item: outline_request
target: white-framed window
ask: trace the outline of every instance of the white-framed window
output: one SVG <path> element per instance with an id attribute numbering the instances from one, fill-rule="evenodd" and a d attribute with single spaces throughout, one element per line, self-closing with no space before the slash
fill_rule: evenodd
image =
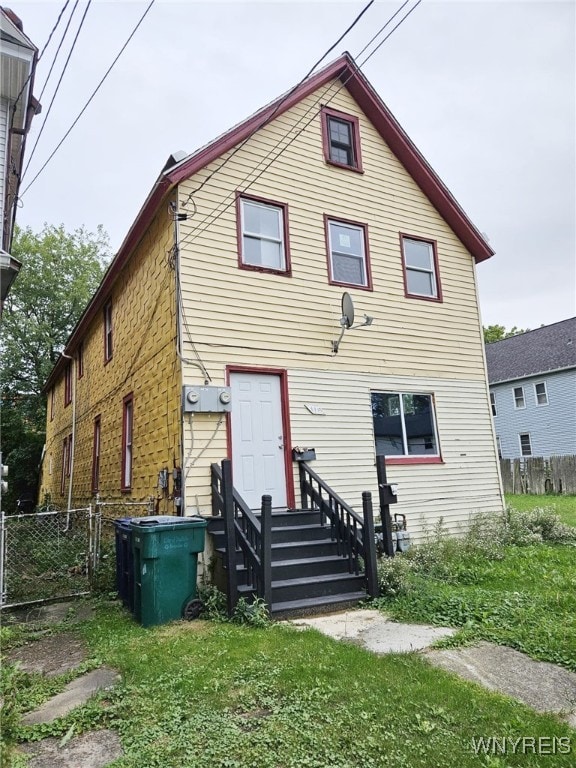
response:
<path id="1" fill-rule="evenodd" d="M 411 297 L 430 299 L 441 301 L 441 292 L 438 274 L 438 262 L 435 242 L 403 235 L 401 237 L 406 296 Z"/>
<path id="2" fill-rule="evenodd" d="M 376 454 L 391 457 L 425 456 L 440 457 L 438 442 L 433 398 L 431 394 L 388 392 L 371 392 L 371 398 Z"/>
<path id="3" fill-rule="evenodd" d="M 272 271 L 277 272 L 288 272 L 289 268 L 287 227 L 287 205 L 279 203 L 274 203 L 254 198 L 239 197 L 240 234 L 239 251 L 240 266 Z"/>
<path id="4" fill-rule="evenodd" d="M 524 457 L 532 455 L 531 438 L 529 433 L 520 433 L 519 436 L 520 447 L 521 455 Z"/>
<path id="5" fill-rule="evenodd" d="M 327 227 L 328 253 L 330 283 L 334 284 L 371 289 L 366 226 L 362 224 L 326 218 Z"/>
<path id="6" fill-rule="evenodd" d="M 548 398 L 546 384 L 545 382 L 539 382 L 534 384 L 536 402 L 538 406 L 544 405 L 548 405 Z"/>
<path id="7" fill-rule="evenodd" d="M 497 415 L 496 401 L 495 394 L 494 392 L 490 392 L 490 400 L 492 415 L 495 416 Z"/>
<path id="8" fill-rule="evenodd" d="M 516 409 L 521 409 L 525 408 L 525 401 L 524 390 L 522 386 L 513 388 L 514 403 Z"/>

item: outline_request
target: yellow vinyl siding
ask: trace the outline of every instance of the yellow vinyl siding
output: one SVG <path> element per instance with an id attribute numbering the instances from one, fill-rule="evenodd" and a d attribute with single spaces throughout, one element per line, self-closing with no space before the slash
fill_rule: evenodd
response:
<path id="1" fill-rule="evenodd" d="M 113 357 L 104 365 L 103 310 L 97 313 L 84 338 L 84 376 L 76 381 L 76 439 L 72 498 L 75 505 L 86 503 L 91 497 L 94 418 L 101 415 L 100 494 L 105 498 L 126 497 L 120 493 L 123 398 L 132 391 L 134 395 L 133 432 L 133 473 L 131 498 L 142 499 L 157 493 L 157 472 L 165 466 L 171 471 L 175 462 L 180 465 L 180 366 L 176 355 L 175 288 L 174 272 L 168 266 L 167 254 L 172 244 L 172 222 L 164 206 L 149 228 L 117 281 L 112 293 Z M 56 383 L 55 416 L 50 421 L 50 395 L 48 395 L 47 446 L 41 481 L 41 498 L 48 492 L 55 503 L 65 503 L 68 495 L 68 481 L 63 497 L 60 492 L 62 441 L 72 430 L 72 405 L 63 408 L 63 377 Z M 171 511 L 172 505 L 162 504 L 163 511 Z M 52 458 L 52 474 L 48 473 Z"/>

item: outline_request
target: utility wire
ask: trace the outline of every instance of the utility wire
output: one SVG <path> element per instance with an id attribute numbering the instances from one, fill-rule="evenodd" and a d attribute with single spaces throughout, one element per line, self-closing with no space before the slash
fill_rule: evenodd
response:
<path id="1" fill-rule="evenodd" d="M 251 187 L 263 174 L 291 145 L 317 116 L 316 108 L 319 103 L 330 104 L 336 96 L 347 84 L 354 74 L 350 74 L 339 86 L 333 94 L 326 98 L 333 86 L 329 86 L 309 108 L 306 112 L 296 123 L 295 128 L 313 110 L 312 116 L 304 124 L 259 173 L 250 181 L 250 173 L 236 187 L 245 191 Z M 229 207 L 235 203 L 235 195 L 231 201 L 220 203 L 209 213 L 199 223 L 180 243 L 180 247 L 191 243 L 222 216 Z M 410 10 L 406 13 L 377 46 L 356 68 L 358 72 L 396 30 L 408 17 L 423 0 L 417 0 Z M 381 34 L 407 4 L 410 0 L 406 0 L 403 4 L 380 29 L 368 44 L 362 49 L 361 53 Z M 264 162 L 279 145 L 275 145 L 259 163 Z M 220 205 L 224 206 L 219 210 Z M 242 186 L 246 182 L 246 186 Z"/>
<path id="2" fill-rule="evenodd" d="M 41 100 L 50 78 L 66 36 L 77 7 L 79 0 L 76 0 L 70 15 L 64 31 L 57 49 L 53 57 L 53 60 L 41 91 L 37 100 L 41 102 Z"/>
<path id="3" fill-rule="evenodd" d="M 156 0 L 151 0 L 141 17 L 106 72 L 73 122 L 60 141 L 36 174 L 20 195 L 20 199 L 27 192 L 44 170 L 62 145 L 88 107 L 114 67 L 154 4 Z"/>
<path id="4" fill-rule="evenodd" d="M 50 42 L 52 37 L 55 32 L 68 5 L 70 0 L 66 0 L 66 1 L 60 12 L 56 21 L 42 50 L 39 54 L 37 59 L 37 63 L 40 61 Z M 12 108 L 12 113 L 11 117 L 10 130 L 12 130 L 14 118 L 18 103 L 32 76 L 35 68 L 32 68 L 16 99 Z"/>
<path id="5" fill-rule="evenodd" d="M 75 36 L 70 49 L 51 100 L 46 113 L 41 127 L 29 156 L 21 178 L 25 177 L 46 124 L 66 71 L 84 23 L 86 17 L 91 4 L 92 0 L 88 1 Z M 78 3 L 77 1 L 70 16 L 70 21 Z M 67 25 L 64 36 L 68 28 Z M 61 50 L 59 46 L 58 51 Z"/>
<path id="6" fill-rule="evenodd" d="M 256 133 L 271 122 L 281 107 L 292 95 L 312 74 L 316 69 L 357 24 L 373 4 L 376 0 L 370 0 L 349 26 L 316 62 L 304 76 L 293 88 L 288 91 L 286 95 L 279 100 L 271 114 L 266 117 L 260 124 L 256 126 L 244 140 L 238 145 L 233 150 L 224 160 L 221 164 L 214 169 L 200 184 L 197 188 L 192 191 L 183 205 L 186 205 L 194 195 L 202 189 L 213 177 L 217 173 L 237 154 Z"/>

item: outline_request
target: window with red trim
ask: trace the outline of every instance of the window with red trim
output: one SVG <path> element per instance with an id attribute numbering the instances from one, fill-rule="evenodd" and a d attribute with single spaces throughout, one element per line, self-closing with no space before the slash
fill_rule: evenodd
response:
<path id="1" fill-rule="evenodd" d="M 69 361 L 66 366 L 64 376 L 64 405 L 67 406 L 71 403 L 72 399 L 72 363 L 73 362 Z"/>
<path id="2" fill-rule="evenodd" d="M 93 448 L 92 469 L 92 493 L 97 493 L 99 489 L 100 460 L 101 438 L 101 417 L 99 414 L 94 420 Z"/>
<path id="3" fill-rule="evenodd" d="M 127 491 L 131 489 L 132 485 L 133 444 L 133 394 L 131 393 L 124 398 L 123 403 L 122 450 L 121 487 L 122 491 Z"/>
<path id="4" fill-rule="evenodd" d="M 63 439 L 62 467 L 61 480 L 61 493 L 64 495 L 66 479 L 70 477 L 71 473 L 72 459 L 72 434 Z"/>
<path id="5" fill-rule="evenodd" d="M 104 305 L 104 359 L 106 363 L 113 357 L 113 335 L 112 312 L 112 301 L 110 300 Z"/>
<path id="6" fill-rule="evenodd" d="M 78 379 L 82 378 L 84 374 L 84 343 L 82 340 L 79 344 L 77 351 L 77 373 Z"/>
<path id="7" fill-rule="evenodd" d="M 237 200 L 239 262 L 240 267 L 286 274 L 290 274 L 290 260 L 288 226 L 288 205 L 250 196 L 238 195 Z"/>
<path id="8" fill-rule="evenodd" d="M 433 398 L 432 394 L 389 392 L 371 392 L 371 398 L 376 455 L 382 455 L 393 458 L 406 457 L 433 457 L 440 458 Z"/>
<path id="9" fill-rule="evenodd" d="M 329 274 L 329 282 L 333 284 L 356 287 L 371 290 L 371 280 L 368 249 L 367 227 L 363 224 L 325 217 Z"/>
<path id="10" fill-rule="evenodd" d="M 359 128 L 359 122 L 357 117 L 331 109 L 323 108 L 321 113 L 323 145 L 325 160 L 330 164 L 357 171 L 362 171 Z"/>
<path id="11" fill-rule="evenodd" d="M 54 385 L 51 389 L 50 402 L 50 418 L 51 422 L 54 418 L 55 406 L 55 389 Z"/>
<path id="12" fill-rule="evenodd" d="M 405 286 L 405 293 L 407 297 L 424 299 L 436 301 L 442 301 L 442 296 L 438 266 L 437 250 L 435 241 L 423 239 L 415 236 L 401 235 L 402 254 Z"/>

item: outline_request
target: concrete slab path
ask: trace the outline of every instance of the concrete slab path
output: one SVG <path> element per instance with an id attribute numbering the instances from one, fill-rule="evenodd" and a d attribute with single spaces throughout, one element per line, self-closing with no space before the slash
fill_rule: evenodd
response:
<path id="1" fill-rule="evenodd" d="M 118 735 L 113 730 L 90 731 L 70 740 L 60 748 L 61 739 L 51 738 L 23 746 L 22 751 L 28 755 L 28 768 L 103 768 L 122 756 L 123 752 Z"/>
<path id="2" fill-rule="evenodd" d="M 6 655 L 6 659 L 9 663 L 18 664 L 21 670 L 28 673 L 36 673 L 51 677 L 63 674 L 78 667 L 85 659 L 87 654 L 85 644 L 78 635 L 69 632 L 55 635 L 49 635 L 38 640 L 32 641 L 11 650 Z"/>
<path id="3" fill-rule="evenodd" d="M 23 716 L 22 722 L 27 725 L 34 725 L 42 723 L 49 723 L 60 717 L 64 716 L 77 707 L 82 705 L 98 691 L 108 689 L 120 680 L 120 675 L 114 669 L 102 667 L 71 681 L 62 692 L 53 697 L 38 709 Z"/>

